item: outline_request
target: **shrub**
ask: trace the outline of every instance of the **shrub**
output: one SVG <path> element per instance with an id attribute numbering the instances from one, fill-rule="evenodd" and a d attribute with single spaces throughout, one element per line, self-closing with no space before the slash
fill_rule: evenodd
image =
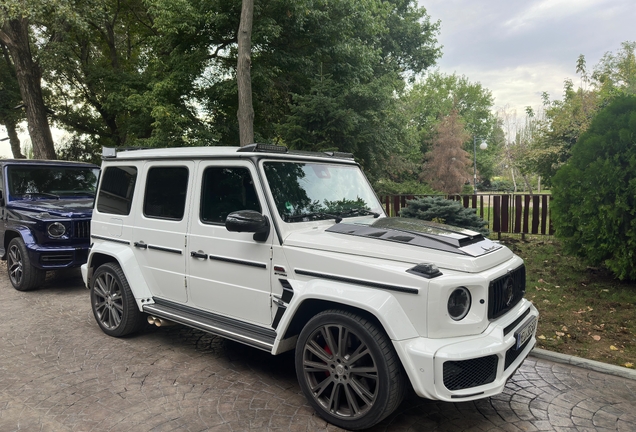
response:
<path id="1" fill-rule="evenodd" d="M 558 236 L 562 237 L 567 251 L 583 257 L 592 265 L 604 264 L 620 279 L 636 279 L 636 96 L 619 97 L 598 113 L 591 123 L 589 128 L 572 148 L 570 160 L 557 172 L 553 180 L 553 198 L 552 217 Z"/>
<path id="2" fill-rule="evenodd" d="M 408 201 L 408 207 L 402 209 L 400 213 L 401 217 L 414 218 L 442 223 L 479 232 L 485 236 L 489 235 L 489 230 L 486 228 L 487 222 L 478 216 L 474 209 L 464 208 L 460 202 L 445 199 L 442 197 L 426 197 Z"/>

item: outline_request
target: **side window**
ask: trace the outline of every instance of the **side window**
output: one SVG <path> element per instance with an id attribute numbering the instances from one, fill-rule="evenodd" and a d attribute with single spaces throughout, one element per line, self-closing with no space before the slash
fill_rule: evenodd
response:
<path id="1" fill-rule="evenodd" d="M 162 167 L 150 167 L 147 175 L 143 209 L 145 217 L 175 220 L 181 220 L 184 214 L 188 184 L 189 170 L 185 167 Z"/>
<path id="2" fill-rule="evenodd" d="M 96 207 L 99 212 L 121 215 L 129 215 L 131 207 L 137 174 L 137 168 L 132 166 L 114 166 L 112 167 L 107 167 L 102 174 L 103 177 L 97 199 Z"/>
<path id="3" fill-rule="evenodd" d="M 261 212 L 261 208 L 249 170 L 245 168 L 235 168 L 209 167 L 203 172 L 203 180 L 200 218 L 203 223 L 224 223 L 228 214 L 240 210 L 253 210 Z"/>

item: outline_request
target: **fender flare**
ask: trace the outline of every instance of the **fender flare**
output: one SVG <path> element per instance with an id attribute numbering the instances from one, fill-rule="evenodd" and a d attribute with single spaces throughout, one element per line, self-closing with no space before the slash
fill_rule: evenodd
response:
<path id="1" fill-rule="evenodd" d="M 124 273 L 133 294 L 137 302 L 138 308 L 142 311 L 142 305 L 151 302 L 152 298 L 152 294 L 142 274 L 138 263 L 131 248 L 126 246 L 108 242 L 98 243 L 93 244 L 87 264 L 87 279 L 91 278 L 95 270 L 93 262 L 94 256 L 98 254 L 111 257 L 120 267 Z"/>
<path id="2" fill-rule="evenodd" d="M 321 300 L 356 308 L 372 314 L 378 321 L 391 340 L 395 341 L 408 339 L 420 336 L 412 324 L 395 295 L 387 291 L 320 279 L 313 279 L 306 282 L 295 280 L 288 280 L 294 290 L 294 296 L 283 316 L 278 326 L 278 342 L 283 338 L 290 324 L 304 302 L 314 300 Z"/>

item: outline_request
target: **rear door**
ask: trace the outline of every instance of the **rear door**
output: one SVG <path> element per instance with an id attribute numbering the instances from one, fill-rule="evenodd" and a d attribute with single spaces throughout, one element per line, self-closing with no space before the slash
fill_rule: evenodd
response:
<path id="1" fill-rule="evenodd" d="M 133 249 L 145 279 L 154 295 L 158 297 L 180 303 L 186 303 L 188 299 L 185 276 L 186 254 L 186 235 L 189 217 L 189 206 L 194 166 L 192 161 L 163 162 L 158 160 L 144 163 L 140 180 L 144 186 L 143 200 L 136 200 L 136 218 L 133 231 Z"/>

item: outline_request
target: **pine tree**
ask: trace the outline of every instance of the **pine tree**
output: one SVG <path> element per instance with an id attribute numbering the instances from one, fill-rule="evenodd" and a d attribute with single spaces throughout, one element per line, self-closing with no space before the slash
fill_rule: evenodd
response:
<path id="1" fill-rule="evenodd" d="M 438 124 L 435 137 L 433 140 L 431 150 L 425 155 L 426 161 L 423 165 L 420 178 L 428 183 L 435 189 L 450 194 L 456 194 L 460 193 L 465 182 L 470 180 L 469 168 L 472 162 L 468 153 L 461 147 L 470 137 L 465 130 L 457 111 L 455 109 Z"/>
<path id="2" fill-rule="evenodd" d="M 464 208 L 459 202 L 446 199 L 442 197 L 426 197 L 408 201 L 408 206 L 400 211 L 400 217 L 413 218 L 442 223 L 479 232 L 485 236 L 489 235 L 486 221 L 477 215 L 474 209 Z"/>

